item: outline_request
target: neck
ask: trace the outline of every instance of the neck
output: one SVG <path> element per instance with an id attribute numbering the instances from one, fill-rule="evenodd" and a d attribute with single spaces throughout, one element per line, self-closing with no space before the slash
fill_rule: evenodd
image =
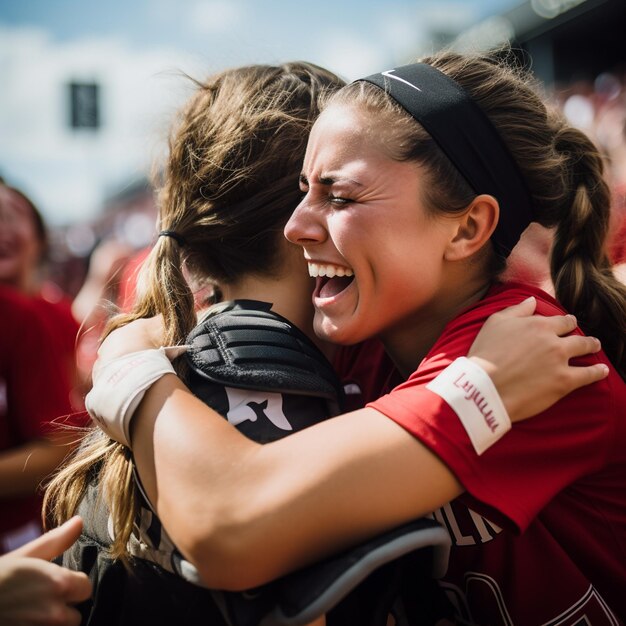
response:
<path id="1" fill-rule="evenodd" d="M 224 301 L 243 299 L 260 301 L 270 303 L 274 312 L 284 317 L 301 330 L 329 359 L 332 355 L 334 349 L 330 344 L 320 341 L 313 332 L 313 309 L 311 301 L 311 295 L 313 287 L 313 280 L 302 280 L 302 274 L 298 271 L 285 276 L 248 275 L 234 283 L 226 285 L 220 285 Z"/>
<path id="2" fill-rule="evenodd" d="M 456 317 L 462 310 L 483 298 L 490 285 L 483 281 L 467 284 L 463 291 L 447 288 L 446 292 L 433 299 L 431 304 L 424 307 L 413 316 L 396 324 L 392 330 L 381 337 L 386 350 L 403 376 L 407 377 L 414 372 L 442 333 L 446 325 Z"/>
<path id="3" fill-rule="evenodd" d="M 39 290 L 39 282 L 34 273 L 28 272 L 30 273 L 23 272 L 25 273 L 10 279 L 0 281 L 23 294 L 30 296 L 37 294 Z"/>

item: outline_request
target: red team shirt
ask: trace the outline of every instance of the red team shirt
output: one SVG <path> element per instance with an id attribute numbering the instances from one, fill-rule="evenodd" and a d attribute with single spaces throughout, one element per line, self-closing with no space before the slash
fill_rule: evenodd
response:
<path id="1" fill-rule="evenodd" d="M 0 285 L 0 453 L 25 444 L 31 441 L 49 436 L 54 422 L 67 423 L 63 418 L 71 412 L 69 400 L 69 385 L 67 373 L 53 347 L 55 344 L 36 304 L 10 288 Z M 0 498 L 0 536 L 31 521 L 41 521 L 41 497 L 34 495 L 6 499 Z"/>
<path id="2" fill-rule="evenodd" d="M 451 321 L 413 376 L 386 395 L 368 405 L 388 416 L 410 432 L 444 461 L 466 489 L 466 493 L 433 515 L 449 529 L 453 542 L 449 568 L 442 584 L 464 623 L 494 626 L 504 625 L 533 626 L 544 624 L 567 626 L 622 624 L 626 616 L 626 384 L 612 367 L 607 379 L 575 391 L 538 416 L 518 424 L 482 456 L 477 455 L 459 419 L 442 399 L 424 386 L 457 357 L 466 355 L 483 322 L 492 314 L 533 294 L 537 299 L 537 314 L 549 316 L 563 313 L 563 309 L 548 294 L 529 286 L 512 283 L 493 287 L 485 298 Z M 582 358 L 579 363 L 609 362 L 603 353 Z"/>

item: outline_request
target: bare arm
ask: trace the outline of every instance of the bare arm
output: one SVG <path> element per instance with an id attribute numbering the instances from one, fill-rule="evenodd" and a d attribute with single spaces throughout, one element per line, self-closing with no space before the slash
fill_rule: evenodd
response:
<path id="1" fill-rule="evenodd" d="M 425 514 L 459 494 L 462 489 L 452 473 L 431 452 L 400 427 L 374 409 L 365 409 L 330 420 L 273 443 L 260 446 L 244 437 L 226 421 L 192 396 L 175 376 L 165 376 L 152 387 L 134 420 L 135 460 L 148 494 L 169 534 L 182 552 L 195 564 L 207 585 L 225 588 L 249 588 L 394 525 Z"/>
<path id="2" fill-rule="evenodd" d="M 132 422 L 135 459 L 147 492 L 172 539 L 196 566 L 207 585 L 225 588 L 244 588 L 254 586 L 408 519 L 419 517 L 454 498 L 463 490 L 455 477 L 435 455 L 395 423 L 373 409 L 365 409 L 324 422 L 264 447 L 246 439 L 221 417 L 192 396 L 176 377 L 168 374 L 150 388 Z M 541 411 L 571 390 L 605 375 L 596 368 L 570 368 L 568 358 L 599 349 L 595 339 L 575 337 L 559 340 L 556 352 L 550 342 L 574 329 L 575 321 L 569 318 L 533 318 L 530 334 L 521 340 L 518 318 L 533 313 L 528 303 L 496 318 L 497 323 L 479 356 L 495 375 L 501 362 L 508 370 L 499 389 L 514 421 Z M 126 351 L 139 349 L 141 331 L 151 334 L 150 322 L 118 336 Z M 546 372 L 558 372 L 558 386 L 546 384 Z M 528 404 L 519 400 L 527 396 L 530 387 L 536 399 L 531 412 Z M 502 334 L 516 338 L 504 351 Z M 521 386 L 514 382 L 524 375 L 531 384 Z M 111 357 L 111 344 L 103 346 Z"/>
<path id="3" fill-rule="evenodd" d="M 56 435 L 49 438 L 33 440 L 23 445 L 0 452 L 0 498 L 6 498 L 34 494 L 44 478 L 45 478 L 55 470 L 74 447 L 77 435 Z"/>

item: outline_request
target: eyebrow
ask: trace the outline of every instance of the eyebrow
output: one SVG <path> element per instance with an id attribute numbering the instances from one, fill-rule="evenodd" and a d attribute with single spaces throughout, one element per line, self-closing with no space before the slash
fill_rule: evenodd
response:
<path id="1" fill-rule="evenodd" d="M 347 182 L 362 188 L 363 184 L 353 179 L 349 178 L 337 178 L 330 176 L 320 176 L 316 178 L 318 183 L 324 186 L 331 186 L 336 183 L 343 182 Z M 299 177 L 300 182 L 305 185 L 309 185 L 309 181 L 305 174 L 301 173 Z"/>

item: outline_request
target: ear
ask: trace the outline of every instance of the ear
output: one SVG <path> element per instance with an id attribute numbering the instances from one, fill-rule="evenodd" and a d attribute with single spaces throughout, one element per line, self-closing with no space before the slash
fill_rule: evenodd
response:
<path id="1" fill-rule="evenodd" d="M 450 261 L 462 260 L 471 256 L 483 247 L 489 240 L 498 222 L 499 216 L 499 205 L 496 199 L 491 195 L 481 194 L 473 199 L 457 222 L 457 228 L 455 234 L 446 247 L 444 258 Z"/>

